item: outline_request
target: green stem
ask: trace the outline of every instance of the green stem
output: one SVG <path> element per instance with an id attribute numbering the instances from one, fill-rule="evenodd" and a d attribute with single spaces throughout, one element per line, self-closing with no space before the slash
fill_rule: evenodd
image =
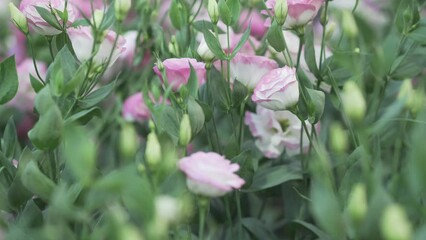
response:
<path id="1" fill-rule="evenodd" d="M 202 240 L 204 239 L 204 233 L 206 216 L 208 212 L 209 204 L 209 199 L 205 197 L 201 196 L 199 196 L 199 235 L 199 239 Z"/>
<path id="2" fill-rule="evenodd" d="M 239 240 L 242 239 L 242 214 L 241 205 L 240 192 L 236 191 L 235 193 L 235 197 L 237 209 L 238 219 L 238 238 Z"/>
<path id="3" fill-rule="evenodd" d="M 327 22 L 324 22 L 323 25 L 321 43 L 320 55 L 319 68 L 320 73 L 322 69 L 322 63 L 325 57 L 325 42 L 326 28 Z M 325 4 L 324 10 L 322 11 L 325 11 L 325 16 L 328 14 L 328 7 L 329 1 L 327 0 Z M 319 82 L 317 85 L 319 88 L 320 84 L 319 80 L 317 81 Z M 324 18 L 328 19 L 327 18 L 327 17 Z"/>
<path id="4" fill-rule="evenodd" d="M 40 74 L 38 70 L 37 64 L 35 58 L 33 47 L 30 36 L 29 34 L 24 35 L 26 36 L 32 57 L 33 64 L 36 72 L 36 74 L 40 81 L 41 81 L 43 85 L 46 85 L 45 81 L 43 79 Z"/>

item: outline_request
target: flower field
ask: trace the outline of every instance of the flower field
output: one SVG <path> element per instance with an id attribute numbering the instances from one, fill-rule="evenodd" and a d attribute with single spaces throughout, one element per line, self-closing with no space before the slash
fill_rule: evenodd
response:
<path id="1" fill-rule="evenodd" d="M 54 0 L 0 0 L 0 156 L 0 239 L 21 240 L 76 240 L 251 239 L 400 240 L 426 240 L 426 0 Z"/>

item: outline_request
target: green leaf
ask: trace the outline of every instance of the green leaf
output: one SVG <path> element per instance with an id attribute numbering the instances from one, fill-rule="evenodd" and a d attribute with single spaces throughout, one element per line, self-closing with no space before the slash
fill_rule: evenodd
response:
<path id="1" fill-rule="evenodd" d="M 58 53 L 55 57 L 54 61 L 51 65 L 48 70 L 47 76 L 47 80 L 51 85 L 52 95 L 59 96 L 66 95 L 71 92 L 69 89 L 74 83 L 76 77 L 82 75 L 78 71 L 78 65 L 76 60 L 68 48 L 68 47 L 64 46 Z M 66 91 L 66 85 L 68 89 Z"/>
<path id="2" fill-rule="evenodd" d="M 287 166 L 279 166 L 275 167 L 270 167 L 262 169 L 254 173 L 253 182 L 249 188 L 241 190 L 244 192 L 254 192 L 262 190 L 273 187 L 286 182 L 294 180 L 302 180 L 302 174 L 298 171 L 289 169 Z"/>
<path id="3" fill-rule="evenodd" d="M 268 32 L 267 33 L 267 40 L 272 47 L 278 52 L 281 52 L 285 50 L 284 38 L 281 26 L 274 20 L 271 25 Z"/>
<path id="4" fill-rule="evenodd" d="M 226 1 L 224 0 L 219 0 L 218 4 L 219 12 L 220 19 L 227 25 L 229 26 L 232 25 L 232 19 L 233 19 L 231 15 L 232 14 L 230 9 Z"/>
<path id="5" fill-rule="evenodd" d="M 25 207 L 19 216 L 19 217 L 17 221 L 19 226 L 24 228 L 29 227 L 41 227 L 43 223 L 43 214 L 39 207 L 35 204 L 33 200 L 29 200 L 31 201 L 28 201 Z"/>
<path id="6" fill-rule="evenodd" d="M 174 27 L 179 30 L 186 24 L 187 14 L 185 6 L 181 4 L 178 0 L 172 0 L 172 2 L 170 6 L 170 9 L 169 14 L 171 22 L 173 26 Z"/>
<path id="7" fill-rule="evenodd" d="M 72 115 L 65 120 L 65 125 L 78 121 L 81 124 L 85 124 L 91 120 L 94 116 L 100 117 L 102 116 L 102 112 L 100 108 L 98 107 L 91 107 L 93 108 L 86 109 L 78 112 Z"/>
<path id="8" fill-rule="evenodd" d="M 55 187 L 55 186 L 54 182 L 41 172 L 37 165 L 34 161 L 30 161 L 25 168 L 21 177 L 22 182 L 25 187 L 30 191 L 39 197 L 46 201 L 48 201 Z"/>
<path id="9" fill-rule="evenodd" d="M 215 27 L 210 21 L 202 20 L 198 20 L 200 21 L 196 21 L 191 24 L 196 30 L 200 32 L 204 32 L 205 30 L 209 30 L 213 32 L 215 31 Z M 225 33 L 220 29 L 218 28 L 218 33 Z"/>
<path id="10" fill-rule="evenodd" d="M 3 136 L 1 143 L 2 150 L 5 155 L 8 159 L 12 159 L 14 155 L 16 147 L 17 147 L 18 143 L 17 134 L 15 124 L 12 115 L 9 119 L 4 131 Z"/>
<path id="11" fill-rule="evenodd" d="M 248 95 L 248 90 L 246 86 L 245 86 L 240 82 L 239 82 L 237 78 L 235 82 L 234 80 L 232 96 L 233 106 L 237 108 L 241 107 L 240 106 L 247 97 Z"/>
<path id="12" fill-rule="evenodd" d="M 240 168 L 237 174 L 245 180 L 245 182 L 244 186 L 250 186 L 252 183 L 255 169 L 255 165 L 254 163 L 255 159 L 253 159 L 251 150 L 247 150 L 240 153 L 240 154 L 236 156 L 231 159 L 231 162 L 240 164 Z"/>
<path id="13" fill-rule="evenodd" d="M 252 217 L 248 218 L 244 218 L 241 220 L 244 227 L 258 239 L 264 239 L 273 240 L 278 239 L 273 233 L 273 231 L 265 223 L 256 218 Z"/>
<path id="14" fill-rule="evenodd" d="M 204 125 L 205 121 L 205 118 L 203 110 L 201 106 L 196 102 L 194 98 L 190 97 L 188 100 L 188 114 L 190 119 L 192 134 L 193 137 L 197 135 L 202 129 Z"/>
<path id="15" fill-rule="evenodd" d="M 39 79 L 30 74 L 30 79 L 31 85 L 34 91 L 37 93 L 41 90 L 44 86 Z"/>
<path id="16" fill-rule="evenodd" d="M 426 19 L 422 19 L 419 23 L 407 36 L 409 38 L 420 44 L 426 44 Z"/>
<path id="17" fill-rule="evenodd" d="M 325 101 L 325 96 L 324 92 L 312 89 L 307 89 L 308 94 L 310 95 L 311 101 L 314 107 L 314 111 L 310 111 L 308 121 L 312 124 L 316 124 L 321 118 L 324 111 Z"/>
<path id="18" fill-rule="evenodd" d="M 179 119 L 182 117 L 170 106 L 166 105 L 158 105 L 160 106 L 155 106 L 152 113 L 153 113 L 153 120 L 155 123 L 160 134 L 161 133 L 165 133 L 169 134 L 172 139 L 174 143 L 177 143 L 179 138 L 179 133 L 180 123 Z"/>
<path id="19" fill-rule="evenodd" d="M 208 83 L 209 85 L 208 89 L 209 99 L 212 99 L 215 104 L 217 104 L 217 106 L 223 110 L 228 111 L 231 109 L 231 99 L 228 98 L 227 93 L 227 92 L 231 90 L 229 89 L 229 85 L 223 78 L 220 72 L 216 71 L 217 70 L 212 70 L 212 77 L 210 78 Z"/>
<path id="20" fill-rule="evenodd" d="M 240 50 L 244 45 L 247 41 L 250 35 L 251 29 L 251 25 L 249 25 L 247 29 L 246 29 L 238 43 L 234 49 L 230 58 L 232 59 Z"/>
<path id="21" fill-rule="evenodd" d="M 307 222 L 300 220 L 294 220 L 293 223 L 296 223 L 304 227 L 317 235 L 318 238 L 322 240 L 327 240 L 331 239 L 329 235 L 323 231 L 316 226 Z"/>
<path id="22" fill-rule="evenodd" d="M 203 32 L 204 37 L 207 45 L 208 47 L 216 57 L 222 60 L 226 60 L 228 58 L 222 49 L 222 48 L 219 41 L 209 30 L 205 29 Z"/>
<path id="23" fill-rule="evenodd" d="M 231 15 L 231 21 L 230 25 L 233 25 L 237 23 L 240 17 L 240 13 L 241 7 L 240 0 L 227 0 L 226 3 L 228 5 Z"/>
<path id="24" fill-rule="evenodd" d="M 78 104 L 81 108 L 86 109 L 91 107 L 97 104 L 103 100 L 111 93 L 115 86 L 115 82 L 112 82 L 98 89 L 91 93 L 87 96 L 78 102 Z"/>
<path id="25" fill-rule="evenodd" d="M 198 104 L 199 104 L 203 111 L 205 118 L 205 122 L 211 121 L 210 120 L 213 116 L 213 111 L 211 107 L 211 105 L 210 107 L 207 103 L 203 102 L 199 101 L 201 100 L 196 100 Z"/>
<path id="26" fill-rule="evenodd" d="M 398 57 L 393 63 L 391 69 L 391 77 L 396 80 L 403 80 L 406 78 L 411 78 L 416 76 L 422 72 L 426 63 L 426 59 L 425 55 L 421 53 L 416 53 L 415 50 L 412 54 L 404 55 Z"/>
<path id="27" fill-rule="evenodd" d="M 0 105 L 6 103 L 12 99 L 16 95 L 18 88 L 18 78 L 16 68 L 15 57 L 11 56 L 0 63 Z"/>
<path id="28" fill-rule="evenodd" d="M 196 99 L 198 95 L 198 78 L 196 73 L 191 63 L 189 63 L 190 65 L 190 75 L 188 80 L 187 87 L 189 92 L 189 96 L 190 96 Z"/>
<path id="29" fill-rule="evenodd" d="M 110 6 L 106 12 L 103 18 L 100 26 L 98 26 L 99 30 L 99 31 L 103 31 L 108 29 L 109 28 L 114 24 L 115 20 L 115 12 L 114 7 Z"/>
<path id="30" fill-rule="evenodd" d="M 321 76 L 318 69 L 317 62 L 315 54 L 314 41 L 313 31 L 311 27 L 305 31 L 305 47 L 304 52 L 306 63 L 309 69 L 317 78 Z"/>
<path id="31" fill-rule="evenodd" d="M 59 24 L 58 20 L 55 15 L 53 15 L 51 11 L 45 8 L 46 7 L 35 6 L 36 10 L 45 21 L 51 26 L 59 30 L 62 30 L 62 26 Z"/>

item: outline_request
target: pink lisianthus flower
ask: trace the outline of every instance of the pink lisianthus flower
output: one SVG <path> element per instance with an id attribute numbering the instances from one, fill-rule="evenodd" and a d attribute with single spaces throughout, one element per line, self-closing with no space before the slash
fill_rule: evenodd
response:
<path id="1" fill-rule="evenodd" d="M 292 28 L 305 25 L 308 23 L 316 16 L 324 1 L 325 0 L 287 0 L 288 9 L 288 13 L 284 25 L 284 27 L 288 28 Z M 269 0 L 265 3 L 267 7 L 273 11 L 277 0 Z"/>
<path id="2" fill-rule="evenodd" d="M 266 108 L 273 110 L 285 110 L 290 108 L 297 104 L 299 97 L 299 93 L 298 82 L 296 76 L 296 69 L 285 66 L 286 67 L 275 69 L 264 75 L 255 88 L 252 96 L 252 100 L 256 103 Z"/>
<path id="3" fill-rule="evenodd" d="M 301 133 L 301 121 L 294 114 L 289 111 L 273 111 L 262 107 L 258 105 L 256 109 L 256 113 L 246 112 L 245 117 L 245 124 L 248 125 L 252 134 L 256 139 L 255 144 L 265 157 L 272 158 L 278 158 L 285 150 L 288 156 L 292 156 L 300 153 L 300 134 L 303 134 L 303 152 L 305 152 L 309 146 L 309 139 L 305 132 Z M 309 129 L 313 127 L 309 122 L 305 122 Z"/>
<path id="4" fill-rule="evenodd" d="M 178 165 L 179 169 L 184 172 L 187 177 L 187 186 L 190 191 L 194 193 L 209 197 L 217 197 L 222 196 L 234 189 L 239 189 L 244 185 L 245 181 L 234 173 L 241 167 L 238 164 L 232 163 L 219 154 L 212 152 L 204 153 L 206 152 L 198 152 L 179 160 Z"/>
<path id="5" fill-rule="evenodd" d="M 118 36 L 117 44 L 116 44 L 114 49 L 114 43 L 117 35 L 114 31 L 108 30 L 101 43 L 98 50 L 93 58 L 93 61 L 97 67 L 106 64 L 111 52 L 112 52 L 111 58 L 108 66 L 112 66 L 119 56 L 125 51 L 125 47 L 126 41 L 122 36 Z M 75 53 L 79 61 L 83 62 L 89 60 L 91 56 L 94 43 L 94 39 L 91 27 L 87 26 L 83 26 L 81 27 L 68 29 L 68 34 L 72 44 Z"/>
<path id="6" fill-rule="evenodd" d="M 135 121 L 140 122 L 147 121 L 150 119 L 151 115 L 150 111 L 148 107 L 145 103 L 144 101 L 143 94 L 140 92 L 137 93 L 132 95 L 128 97 L 125 101 L 123 105 L 122 114 L 123 118 L 127 120 L 128 121 Z"/>
<path id="7" fill-rule="evenodd" d="M 242 27 L 241 31 L 245 31 L 248 27 L 250 24 L 251 26 L 251 35 L 259 39 L 263 37 L 265 34 L 267 30 L 267 28 L 264 23 L 265 20 L 259 12 L 254 10 L 253 11 L 243 10 L 240 15 L 239 21 L 239 25 Z"/>
<path id="8" fill-rule="evenodd" d="M 191 70 L 190 65 L 194 68 L 200 85 L 204 84 L 206 80 L 206 73 L 205 64 L 201 62 L 197 62 L 197 59 L 187 58 L 171 58 L 163 61 L 168 83 L 173 87 L 173 90 L 177 91 L 180 87 L 188 82 Z M 153 69 L 155 73 L 159 76 L 161 80 L 163 80 L 162 75 L 160 71 L 156 65 Z"/>
<path id="9" fill-rule="evenodd" d="M 230 67 L 231 71 L 230 73 L 232 81 L 237 80 L 250 89 L 254 89 L 262 77 L 267 73 L 274 69 L 278 68 L 278 64 L 275 61 L 263 56 L 249 55 L 247 54 L 239 53 L 231 60 Z"/>
<path id="10" fill-rule="evenodd" d="M 72 4 L 68 4 L 66 9 L 65 8 L 65 0 L 23 0 L 20 5 L 20 9 L 27 18 L 29 23 L 33 30 L 39 34 L 44 35 L 51 36 L 56 35 L 61 33 L 62 31 L 52 26 L 44 20 L 38 12 L 36 7 L 40 7 L 44 8 L 49 12 L 57 10 L 63 12 L 65 9 L 68 15 L 68 20 L 65 24 L 66 27 L 71 25 L 75 20 L 78 14 L 76 10 Z M 58 21 L 61 26 L 64 24 L 56 12 L 55 14 Z"/>
<path id="11" fill-rule="evenodd" d="M 96 9 L 101 9 L 105 8 L 103 0 L 72 0 L 68 2 L 73 5 L 81 14 L 88 18 L 90 18 L 92 15 L 92 3 L 93 5 L 93 11 L 98 10 Z"/>

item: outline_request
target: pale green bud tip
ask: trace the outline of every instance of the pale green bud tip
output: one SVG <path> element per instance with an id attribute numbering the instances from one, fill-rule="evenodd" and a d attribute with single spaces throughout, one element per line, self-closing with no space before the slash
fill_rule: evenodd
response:
<path id="1" fill-rule="evenodd" d="M 161 146 L 158 139 L 156 134 L 154 133 L 156 132 L 151 132 L 147 137 L 147 141 L 145 153 L 145 157 L 147 162 L 150 166 L 153 166 L 157 164 L 161 161 Z"/>
<path id="2" fill-rule="evenodd" d="M 92 18 L 92 22 L 95 26 L 99 27 L 101 25 L 104 15 L 104 11 L 100 9 L 96 9 L 98 10 L 95 10 L 93 15 Z"/>
<path id="3" fill-rule="evenodd" d="M 274 8 L 275 16 L 276 20 L 278 24 L 283 25 L 287 16 L 288 10 L 287 0 L 277 0 Z"/>
<path id="4" fill-rule="evenodd" d="M 382 217 L 381 222 L 381 229 L 384 239 L 389 240 L 407 240 L 411 239 L 412 235 L 412 228 L 411 224 L 408 219 L 404 210 L 402 207 L 396 204 L 392 204 L 386 208 Z"/>
<path id="5" fill-rule="evenodd" d="M 219 19 L 219 10 L 218 5 L 216 1 L 217 0 L 209 0 L 208 3 L 208 13 L 212 23 L 216 25 Z"/>
<path id="6" fill-rule="evenodd" d="M 11 16 L 12 21 L 22 33 L 26 34 L 25 35 L 29 33 L 29 30 L 27 21 L 25 16 L 13 3 L 9 3 L 9 9 Z"/>
<path id="7" fill-rule="evenodd" d="M 188 114 L 184 114 L 182 120 L 180 124 L 180 130 L 179 141 L 182 146 L 187 146 L 191 140 L 191 129 L 190 120 Z"/>
<path id="8" fill-rule="evenodd" d="M 348 203 L 348 207 L 347 207 L 349 215 L 354 222 L 358 223 L 363 220 L 363 219 L 367 212 L 367 199 L 366 188 L 364 184 L 358 183 L 352 189 L 349 198 Z"/>
<path id="9" fill-rule="evenodd" d="M 366 112 L 366 103 L 362 93 L 360 89 L 356 83 L 352 81 L 349 81 L 345 83 L 343 90 L 342 98 L 342 102 L 344 110 L 347 115 L 352 121 L 357 122 L 361 121 L 364 117 Z"/>
<path id="10" fill-rule="evenodd" d="M 131 4 L 131 0 L 115 0 L 115 15 L 117 19 L 118 20 L 122 20 L 126 17 L 129 10 L 130 10 Z"/>
<path id="11" fill-rule="evenodd" d="M 347 135 L 345 131 L 339 123 L 334 123 L 331 125 L 330 132 L 331 136 L 330 140 L 330 144 L 333 150 L 338 153 L 344 153 L 348 146 L 348 142 Z"/>
<path id="12" fill-rule="evenodd" d="M 137 150 L 139 145 L 136 131 L 132 124 L 129 123 L 124 125 L 120 133 L 120 153 L 125 157 L 130 158 L 135 156 Z"/>
<path id="13" fill-rule="evenodd" d="M 342 14 L 342 24 L 344 32 L 350 37 L 356 37 L 358 34 L 358 28 L 355 19 L 353 15 L 350 11 L 343 11 Z"/>

